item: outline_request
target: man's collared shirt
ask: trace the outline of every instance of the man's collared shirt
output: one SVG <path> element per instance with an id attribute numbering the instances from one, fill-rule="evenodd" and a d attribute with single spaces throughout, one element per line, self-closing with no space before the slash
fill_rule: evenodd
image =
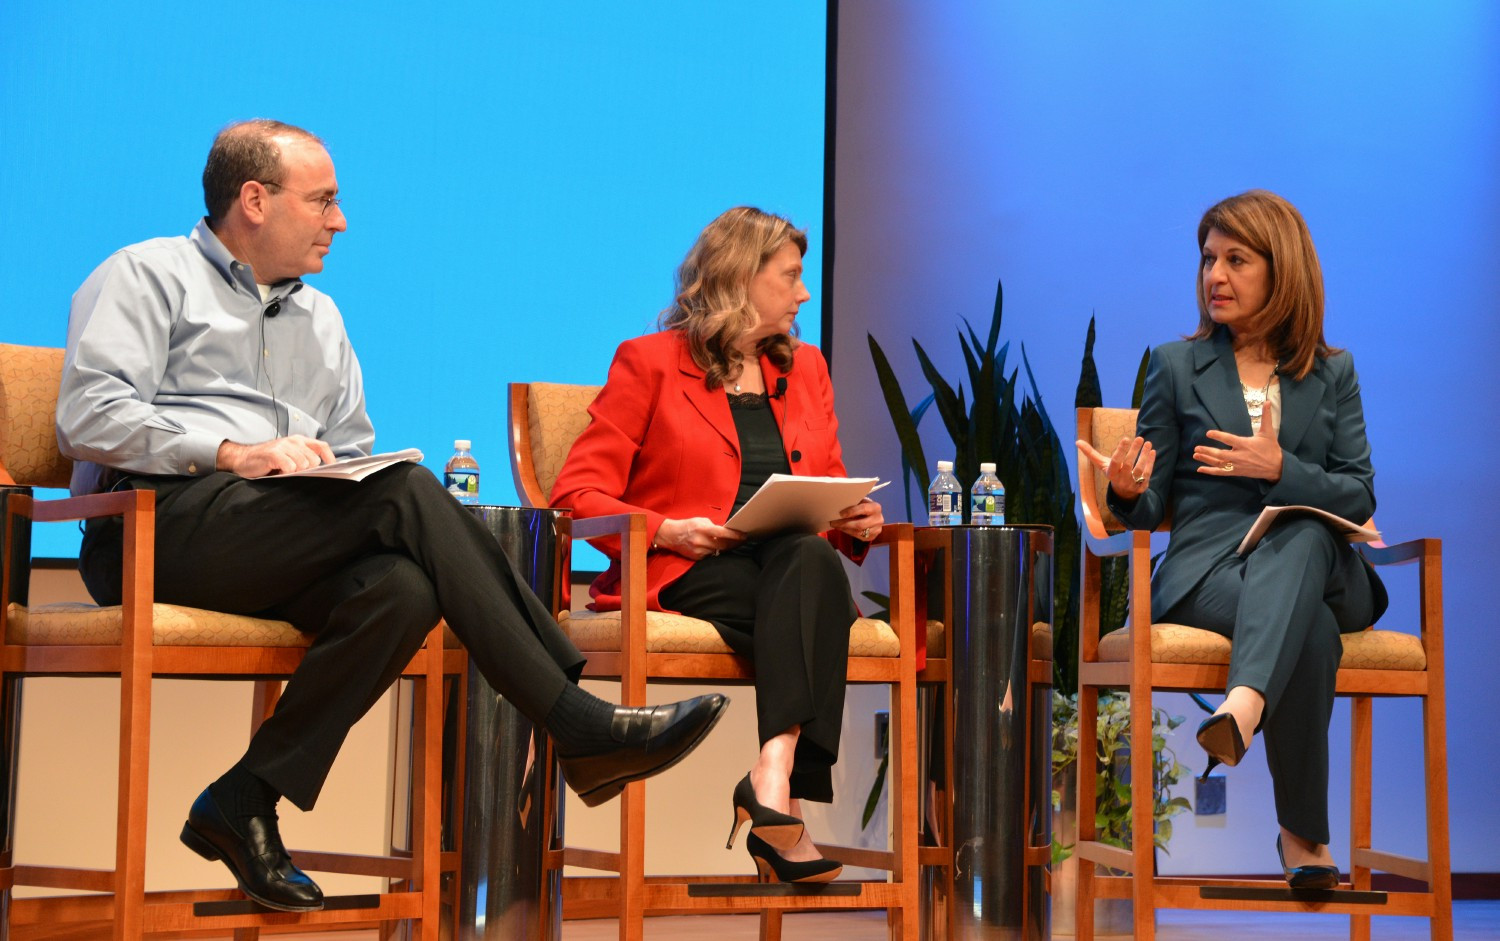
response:
<path id="1" fill-rule="evenodd" d="M 57 417 L 57 433 L 62 452 L 75 461 L 71 489 L 74 495 L 97 492 L 104 467 L 145 475 L 204 475 L 214 472 L 218 448 L 224 440 L 250 445 L 294 433 L 324 440 L 339 458 L 369 454 L 375 435 L 366 412 L 361 372 L 338 309 L 329 297 L 295 278 L 275 285 L 264 303 L 249 267 L 234 259 L 203 219 L 189 236 L 152 239 L 118 250 L 89 276 L 73 297 Z"/>

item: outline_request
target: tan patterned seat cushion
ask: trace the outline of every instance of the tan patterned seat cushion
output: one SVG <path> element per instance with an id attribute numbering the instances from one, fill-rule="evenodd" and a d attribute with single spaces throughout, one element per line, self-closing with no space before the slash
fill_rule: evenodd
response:
<path id="1" fill-rule="evenodd" d="M 1340 667 L 1347 669 L 1395 670 L 1425 670 L 1428 662 L 1419 636 L 1399 631 L 1366 630 L 1342 635 L 1343 651 Z M 1229 639 L 1211 631 L 1175 624 L 1161 623 L 1152 625 L 1152 660 L 1159 663 L 1223 665 L 1229 662 L 1231 647 Z M 1102 661 L 1124 661 L 1128 659 L 1131 634 L 1127 628 L 1110 633 L 1100 640 L 1098 658 Z"/>
<path id="2" fill-rule="evenodd" d="M 21 484 L 42 487 L 67 488 L 71 475 L 71 463 L 59 452 L 55 434 L 55 417 L 64 353 L 63 349 L 0 344 L 0 461 L 15 481 Z"/>
<path id="3" fill-rule="evenodd" d="M 153 644 L 159 646 L 259 647 L 292 648 L 310 646 L 313 636 L 299 631 L 287 622 L 234 615 L 182 606 L 158 603 L 153 606 Z M 24 646 L 62 646 L 113 645 L 121 642 L 123 621 L 120 606 L 102 607 L 90 604 L 69 602 L 27 607 L 12 603 L 8 608 L 6 643 Z M 462 646 L 445 622 L 444 627 L 445 648 L 455 649 Z"/>
<path id="4" fill-rule="evenodd" d="M 288 622 L 239 616 L 182 606 L 157 603 L 153 607 L 153 644 L 160 646 L 226 646 L 305 647 L 310 645 L 312 637 L 297 630 Z M 69 646 L 118 644 L 122 636 L 122 609 L 118 606 L 103 607 L 81 603 L 57 603 L 27 608 L 14 604 L 9 607 L 7 622 L 7 643 L 32 646 L 53 645 Z"/>
<path id="5" fill-rule="evenodd" d="M 593 385 L 574 385 L 537 382 L 529 384 L 527 416 L 535 474 L 543 494 L 549 496 L 571 446 L 591 421 L 587 410 L 603 386 Z"/>
<path id="6" fill-rule="evenodd" d="M 733 653 L 709 622 L 681 615 L 654 611 L 647 613 L 647 653 Z M 578 611 L 564 617 L 560 623 L 581 651 L 618 651 L 620 647 L 620 612 Z M 870 657 L 895 657 L 899 655 L 898 639 L 888 622 L 859 617 L 851 630 L 849 652 L 851 656 Z M 935 624 L 941 632 L 941 624 L 929 621 L 929 632 Z"/>

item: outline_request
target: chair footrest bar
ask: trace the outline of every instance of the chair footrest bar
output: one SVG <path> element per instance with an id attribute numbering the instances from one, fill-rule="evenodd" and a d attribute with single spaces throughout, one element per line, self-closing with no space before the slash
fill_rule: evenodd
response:
<path id="1" fill-rule="evenodd" d="M 249 899 L 198 902 L 193 905 L 194 916 L 207 917 L 254 914 L 274 914 L 275 910 L 267 908 Z M 377 894 L 362 894 L 359 895 L 335 896 L 324 898 L 323 911 L 347 910 L 368 908 L 372 909 L 379 908 L 381 903 L 381 896 Z"/>
<path id="2" fill-rule="evenodd" d="M 691 897 L 738 897 L 759 896 L 772 897 L 817 895 L 828 896 L 853 896 L 861 894 L 860 883 L 831 883 L 704 883 L 692 884 L 687 887 L 687 894 Z"/>
<path id="3" fill-rule="evenodd" d="M 1078 857 L 1122 871 L 1129 872 L 1134 870 L 1134 856 L 1130 850 L 1096 841 L 1079 841 L 1075 847 L 1075 852 Z"/>
<path id="4" fill-rule="evenodd" d="M 1199 889 L 1200 897 L 1206 899 L 1248 901 L 1297 902 L 1322 902 L 1352 904 L 1385 905 L 1388 900 L 1388 893 L 1381 891 L 1333 889 L 1295 889 L 1288 887 L 1258 887 L 1204 886 Z"/>
<path id="5" fill-rule="evenodd" d="M 1365 848 L 1356 848 L 1351 851 L 1351 866 L 1366 867 L 1375 871 L 1392 873 L 1416 880 L 1430 885 L 1432 881 L 1431 867 L 1428 861 L 1411 857 Z"/>

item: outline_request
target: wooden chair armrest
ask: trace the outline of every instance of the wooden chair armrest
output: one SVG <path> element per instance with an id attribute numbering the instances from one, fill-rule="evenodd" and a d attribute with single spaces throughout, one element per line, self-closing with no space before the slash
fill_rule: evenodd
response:
<path id="1" fill-rule="evenodd" d="M 868 544 L 873 545 L 882 545 L 895 543 L 913 538 L 915 530 L 914 524 L 907 522 L 896 522 L 894 523 L 886 523 L 879 534 Z"/>
<path id="2" fill-rule="evenodd" d="M 589 539 L 607 536 L 618 536 L 625 537 L 636 531 L 644 535 L 646 517 L 644 513 L 626 513 L 580 519 L 574 518 L 571 522 L 571 536 L 575 539 Z"/>
<path id="3" fill-rule="evenodd" d="M 123 633 L 121 644 L 121 670 L 124 677 L 128 665 L 134 663 L 149 676 L 152 641 L 152 607 L 154 598 L 155 522 L 154 504 L 155 492 L 149 489 L 132 489 L 48 500 L 25 499 L 17 509 L 37 522 L 61 522 L 124 516 L 121 574 Z"/>
<path id="4" fill-rule="evenodd" d="M 1129 530 L 1101 538 L 1086 529 L 1083 532 L 1083 543 L 1085 550 L 1096 557 L 1112 557 L 1126 554 L 1135 546 L 1137 534 L 1145 535 L 1148 547 L 1150 532 Z"/>
<path id="5" fill-rule="evenodd" d="M 1391 545 L 1376 546 L 1368 544 L 1356 545 L 1357 550 L 1373 565 L 1379 566 L 1405 564 L 1430 558 L 1441 560 L 1441 540 L 1437 538 L 1419 538 Z"/>
<path id="6" fill-rule="evenodd" d="M 155 493 L 149 489 L 138 489 L 46 500 L 32 500 L 30 516 L 35 522 L 59 522 L 100 518 L 132 514 L 153 509 Z"/>

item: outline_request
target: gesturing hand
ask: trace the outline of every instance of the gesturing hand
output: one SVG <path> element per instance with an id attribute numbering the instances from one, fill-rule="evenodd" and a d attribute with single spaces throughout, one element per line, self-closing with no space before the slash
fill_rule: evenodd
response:
<path id="1" fill-rule="evenodd" d="M 240 444 L 226 440 L 219 445 L 215 469 L 232 472 L 244 478 L 257 478 L 274 474 L 294 472 L 334 461 L 335 457 L 328 444 L 320 440 L 301 435 L 293 435 L 250 445 Z"/>
<path id="2" fill-rule="evenodd" d="M 1112 455 L 1107 458 L 1088 442 L 1079 439 L 1075 442 L 1082 457 L 1090 461 L 1107 475 L 1112 490 L 1123 499 L 1134 500 L 1148 489 L 1154 463 L 1155 454 L 1152 445 L 1140 437 L 1122 437 Z"/>
<path id="3" fill-rule="evenodd" d="M 1268 408 L 1256 434 L 1248 437 L 1238 436 L 1217 430 L 1210 430 L 1205 433 L 1210 439 L 1228 445 L 1222 449 L 1201 444 L 1195 447 L 1193 457 L 1203 465 L 1197 468 L 1198 473 L 1224 477 L 1245 477 L 1277 482 L 1282 475 L 1283 453 L 1277 438 L 1277 431 Z"/>
<path id="4" fill-rule="evenodd" d="M 721 550 L 734 548 L 746 539 L 743 533 L 718 525 L 706 518 L 698 517 L 686 519 L 665 519 L 658 529 L 654 544 L 657 548 L 669 549 L 693 560 L 698 560 L 710 555 L 717 555 Z"/>

